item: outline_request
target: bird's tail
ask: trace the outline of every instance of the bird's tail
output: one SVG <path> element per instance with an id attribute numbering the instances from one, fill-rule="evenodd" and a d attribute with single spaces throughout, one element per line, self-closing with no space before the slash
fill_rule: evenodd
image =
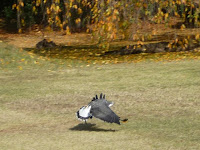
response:
<path id="1" fill-rule="evenodd" d="M 129 120 L 127 118 L 122 120 L 120 119 L 122 123 L 125 123 Z"/>

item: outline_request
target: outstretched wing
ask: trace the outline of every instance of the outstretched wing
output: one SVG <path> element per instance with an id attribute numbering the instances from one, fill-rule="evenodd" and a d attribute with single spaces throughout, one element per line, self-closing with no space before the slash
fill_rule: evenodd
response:
<path id="1" fill-rule="evenodd" d="M 92 115 L 93 116 L 107 122 L 111 123 L 115 123 L 120 124 L 120 118 L 110 109 L 108 105 L 102 104 L 104 105 L 92 105 L 91 111 Z"/>

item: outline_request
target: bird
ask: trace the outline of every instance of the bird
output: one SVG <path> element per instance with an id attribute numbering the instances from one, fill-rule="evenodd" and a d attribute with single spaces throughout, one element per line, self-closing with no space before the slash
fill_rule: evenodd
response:
<path id="1" fill-rule="evenodd" d="M 104 95 L 101 93 L 99 97 L 99 99 L 97 95 L 94 97 L 93 98 L 91 102 L 86 106 L 81 107 L 76 113 L 77 118 L 80 120 L 85 121 L 85 124 L 87 124 L 86 120 L 91 119 L 94 117 L 109 123 L 115 123 L 119 125 L 120 125 L 120 121 L 125 122 L 129 119 L 127 119 L 121 120 L 119 116 L 114 113 L 110 108 L 114 103 L 106 100 L 105 95 Z"/>

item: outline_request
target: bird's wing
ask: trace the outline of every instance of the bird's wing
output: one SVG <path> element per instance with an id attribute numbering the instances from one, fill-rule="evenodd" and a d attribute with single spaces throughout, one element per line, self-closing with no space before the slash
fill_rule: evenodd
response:
<path id="1" fill-rule="evenodd" d="M 110 107 L 113 106 L 114 102 L 111 102 L 106 100 L 106 104 Z"/>
<path id="2" fill-rule="evenodd" d="M 93 105 L 91 109 L 91 112 L 93 116 L 107 122 L 111 123 L 115 123 L 120 124 L 120 118 L 108 107 L 110 106 L 104 105 L 99 106 L 97 105 Z"/>
<path id="3" fill-rule="evenodd" d="M 113 106 L 114 103 L 106 100 L 105 97 L 106 96 L 101 93 L 99 99 L 97 95 L 94 97 L 93 96 L 92 103 L 94 101 L 98 102 L 96 101 L 101 101 L 101 103 L 106 103 L 106 105 L 110 107 Z"/>

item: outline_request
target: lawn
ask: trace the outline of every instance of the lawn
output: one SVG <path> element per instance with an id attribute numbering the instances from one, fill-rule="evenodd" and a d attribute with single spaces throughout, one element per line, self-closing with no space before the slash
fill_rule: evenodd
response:
<path id="1" fill-rule="evenodd" d="M 41 150 L 96 149 L 115 149 L 148 150 L 152 149 L 165 150 L 195 150 L 200 149 L 200 65 L 200 61 L 189 59 L 178 61 L 145 61 L 138 63 L 98 64 L 92 65 L 74 60 L 68 60 L 63 62 L 59 59 L 51 59 L 44 57 L 13 47 L 1 42 L 0 45 L 0 137 L 0 150 Z M 94 95 L 102 93 L 106 94 L 106 99 L 115 103 L 112 109 L 122 118 L 129 118 L 128 122 L 120 125 L 106 123 L 97 119 L 89 120 L 87 126 L 75 118 L 75 112 L 82 106 L 88 104 Z"/>

